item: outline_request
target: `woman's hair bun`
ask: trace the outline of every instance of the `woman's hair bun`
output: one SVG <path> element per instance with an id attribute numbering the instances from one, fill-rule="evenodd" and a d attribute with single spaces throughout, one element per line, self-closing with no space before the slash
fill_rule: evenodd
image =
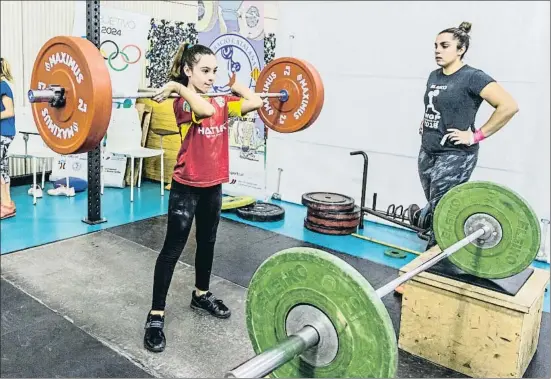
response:
<path id="1" fill-rule="evenodd" d="M 463 22 L 459 25 L 459 29 L 465 32 L 465 33 L 469 33 L 471 29 L 472 25 L 470 22 Z"/>

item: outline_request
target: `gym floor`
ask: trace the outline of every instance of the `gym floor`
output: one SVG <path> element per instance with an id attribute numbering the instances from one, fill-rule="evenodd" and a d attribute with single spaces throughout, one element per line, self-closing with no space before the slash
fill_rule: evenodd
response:
<path id="1" fill-rule="evenodd" d="M 142 345 L 145 317 L 150 305 L 154 264 L 164 240 L 168 191 L 160 198 L 158 184 L 145 182 L 136 190 L 134 203 L 129 203 L 129 189 L 106 189 L 102 199 L 102 214 L 109 221 L 92 227 L 80 221 L 87 213 L 87 196 L 85 192 L 70 198 L 45 196 L 34 206 L 25 186 L 12 188 L 12 195 L 17 205 L 17 217 L 1 221 L 2 274 L 1 279 L 1 377 L 222 377 L 224 373 L 253 355 L 245 324 L 245 299 L 247 286 L 256 268 L 271 255 L 289 247 L 308 246 L 328 251 L 352 265 L 377 288 L 398 276 L 398 269 L 416 257 L 414 253 L 401 260 L 383 255 L 386 247 L 351 236 L 324 236 L 305 230 L 302 224 L 307 209 L 299 205 L 277 202 L 287 210 L 285 220 L 273 223 L 255 223 L 242 220 L 230 213 L 224 213 L 219 229 L 211 285 L 213 292 L 229 305 L 233 313 L 229 320 L 220 320 L 197 314 L 188 307 L 193 286 L 195 243 L 193 232 L 176 268 L 167 301 L 167 349 L 161 354 L 149 353 Z M 524 377 L 550 377 L 549 289 L 547 290 L 538 348 Z M 426 243 L 407 231 L 367 220 L 361 234 L 421 252 Z M 466 377 L 460 374 L 400 351 L 398 377 Z M 383 298 L 395 330 L 399 331 L 401 298 L 391 294 Z M 549 270 L 549 265 L 535 261 L 534 266 Z"/>

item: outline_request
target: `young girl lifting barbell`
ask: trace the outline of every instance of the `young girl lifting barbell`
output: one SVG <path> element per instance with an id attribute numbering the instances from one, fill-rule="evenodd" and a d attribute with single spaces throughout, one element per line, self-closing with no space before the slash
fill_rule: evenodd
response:
<path id="1" fill-rule="evenodd" d="M 174 92 L 181 96 L 174 101 L 174 111 L 182 142 L 174 169 L 169 199 L 167 229 L 163 247 L 157 259 L 154 271 L 153 296 L 151 309 L 147 316 L 145 328 L 144 345 L 149 351 L 162 352 L 167 344 L 163 330 L 164 326 L 166 298 L 176 264 L 186 244 L 194 218 L 196 223 L 196 243 L 195 269 L 196 275 L 195 289 L 191 295 L 191 307 L 219 318 L 228 318 L 231 313 L 227 306 L 209 291 L 210 278 L 217 232 L 221 213 L 222 197 L 222 183 L 229 182 L 229 140 L 228 117 L 240 117 L 263 106 L 262 98 L 245 86 L 235 82 L 231 84 L 231 91 L 241 97 L 216 96 L 206 97 L 200 95 L 208 92 L 214 83 L 218 66 L 214 53 L 207 46 L 183 44 L 174 57 L 170 73 L 171 80 L 152 98 L 161 103 Z"/>

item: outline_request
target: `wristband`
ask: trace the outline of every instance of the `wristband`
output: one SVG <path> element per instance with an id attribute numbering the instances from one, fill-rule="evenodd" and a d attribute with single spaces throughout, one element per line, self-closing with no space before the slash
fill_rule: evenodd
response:
<path id="1" fill-rule="evenodd" d="M 473 143 L 475 143 L 475 144 L 480 142 L 486 138 L 481 130 L 482 129 L 477 129 L 473 136 Z"/>

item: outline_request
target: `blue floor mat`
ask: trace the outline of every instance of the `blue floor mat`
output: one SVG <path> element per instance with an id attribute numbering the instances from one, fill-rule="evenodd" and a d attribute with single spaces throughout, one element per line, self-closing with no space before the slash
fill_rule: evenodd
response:
<path id="1" fill-rule="evenodd" d="M 87 192 L 77 193 L 75 197 L 51 196 L 46 193 L 47 189 L 52 188 L 52 184 L 47 184 L 42 198 L 38 199 L 37 204 L 33 205 L 33 197 L 27 194 L 28 186 L 12 187 L 11 193 L 17 207 L 17 216 L 0 221 L 0 254 L 9 253 L 141 220 L 167 214 L 169 193 L 167 190 L 161 198 L 159 183 L 144 181 L 141 188 L 134 188 L 134 202 L 130 203 L 130 186 L 123 189 L 113 188 L 105 188 L 102 198 L 102 215 L 108 221 L 97 225 L 89 225 L 81 221 L 87 216 L 88 203 Z M 350 235 L 344 236 L 334 236 L 315 233 L 304 228 L 303 224 L 307 209 L 302 205 L 273 200 L 272 202 L 283 207 L 286 211 L 284 220 L 277 222 L 252 222 L 242 219 L 232 212 L 222 212 L 224 218 L 250 225 L 276 233 L 365 259 L 397 269 L 416 258 L 417 254 L 407 253 L 405 258 L 400 259 L 388 257 L 383 253 L 391 248 Z M 363 230 L 359 230 L 357 234 L 393 244 L 408 249 L 421 252 L 425 250 L 426 242 L 418 238 L 415 232 L 365 220 Z M 549 285 L 545 296 L 544 311 L 549 313 Z M 549 264 L 537 261 L 531 266 L 549 270 Z"/>
<path id="2" fill-rule="evenodd" d="M 17 207 L 17 213 L 15 217 L 0 221 L 1 238 L 0 253 L 4 254 L 45 244 L 141 220 L 166 214 L 168 205 L 169 191 L 164 191 L 165 196 L 160 197 L 160 184 L 145 181 L 140 188 L 134 188 L 134 202 L 130 203 L 130 187 L 122 189 L 116 188 L 105 188 L 104 193 L 101 197 L 101 214 L 108 222 L 95 225 L 89 225 L 81 221 L 88 215 L 88 198 L 87 192 L 77 193 L 75 197 L 51 196 L 46 193 L 47 189 L 54 187 L 48 182 L 41 198 L 37 199 L 37 204 L 33 206 L 33 198 L 26 193 L 31 186 L 19 186 L 11 189 L 11 195 Z"/>
<path id="3" fill-rule="evenodd" d="M 388 257 L 383 253 L 391 248 L 350 235 L 342 236 L 325 235 L 306 230 L 303 225 L 307 210 L 304 206 L 280 201 L 272 200 L 272 203 L 279 205 L 285 209 L 285 218 L 277 222 L 253 222 L 242 219 L 235 212 L 224 212 L 223 217 L 284 235 L 288 237 L 323 246 L 341 252 L 366 259 L 398 269 L 418 256 L 409 252 L 406 258 L 399 259 Z M 405 248 L 421 252 L 425 252 L 426 241 L 419 239 L 415 233 L 404 229 L 400 229 L 386 225 L 365 220 L 364 229 L 357 232 L 357 234 L 393 244 Z"/>

